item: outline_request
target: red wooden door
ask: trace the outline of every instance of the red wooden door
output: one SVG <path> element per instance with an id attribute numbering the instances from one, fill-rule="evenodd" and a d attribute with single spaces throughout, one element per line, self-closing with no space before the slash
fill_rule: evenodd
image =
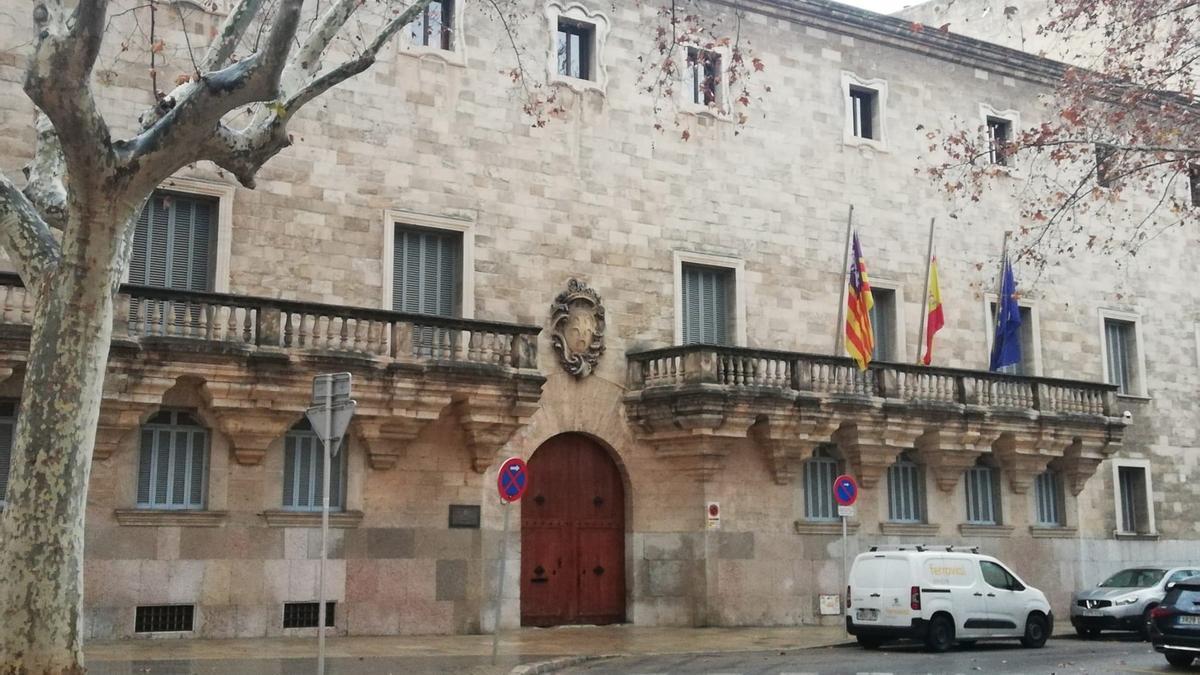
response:
<path id="1" fill-rule="evenodd" d="M 521 503 L 522 533 L 521 572 L 521 625 L 544 626 L 578 623 L 601 624 L 625 621 L 624 496 L 619 470 L 603 448 L 583 435 L 565 434 L 549 440 L 537 450 L 529 461 L 529 487 Z"/>

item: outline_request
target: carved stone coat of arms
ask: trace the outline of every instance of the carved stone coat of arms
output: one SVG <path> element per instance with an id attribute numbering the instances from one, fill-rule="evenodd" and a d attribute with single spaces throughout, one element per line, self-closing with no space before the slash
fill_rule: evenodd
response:
<path id="1" fill-rule="evenodd" d="M 601 299 L 596 291 L 577 279 L 570 279 L 566 290 L 558 295 L 551 307 L 552 313 L 551 340 L 562 365 L 567 372 L 579 378 L 589 375 L 595 368 L 600 357 L 604 353 L 605 312 Z"/>

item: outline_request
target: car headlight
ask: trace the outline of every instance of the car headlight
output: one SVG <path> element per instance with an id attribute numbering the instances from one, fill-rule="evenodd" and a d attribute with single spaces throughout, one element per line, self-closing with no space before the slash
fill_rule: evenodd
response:
<path id="1" fill-rule="evenodd" d="M 1138 599 L 1135 595 L 1130 597 L 1115 600 L 1113 604 L 1116 606 L 1128 605 L 1136 603 Z"/>

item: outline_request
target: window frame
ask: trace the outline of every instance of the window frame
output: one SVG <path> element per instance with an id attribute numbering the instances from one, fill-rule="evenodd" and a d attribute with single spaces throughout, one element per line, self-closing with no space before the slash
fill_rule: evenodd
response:
<path id="1" fill-rule="evenodd" d="M 16 427 L 20 412 L 20 399 L 8 397 L 0 397 L 0 406 L 12 405 L 12 415 L 0 415 L 0 425 L 11 424 L 9 447 L 7 456 L 4 463 L 0 465 L 7 471 L 0 476 L 0 512 L 6 505 L 7 487 L 11 477 L 12 459 L 12 451 L 16 438 Z"/>
<path id="2" fill-rule="evenodd" d="M 803 462 L 802 469 L 802 478 L 804 493 L 804 521 L 815 523 L 830 523 L 839 521 L 836 501 L 833 495 L 833 481 L 840 475 L 842 463 L 840 458 L 830 444 L 822 444 L 814 448 L 812 455 Z M 813 514 L 814 508 L 829 507 L 828 515 Z M 810 473 L 818 463 L 823 466 L 818 475 Z M 828 504 L 820 504 L 822 496 L 828 497 Z M 823 488 L 820 488 L 820 479 L 825 479 Z M 813 484 L 818 486 L 814 496 Z"/>
<path id="3" fill-rule="evenodd" d="M 464 19 L 466 7 L 469 0 L 441 0 L 451 2 L 451 25 L 449 33 L 450 43 L 449 49 L 438 46 L 431 46 L 414 42 L 407 25 L 402 31 L 399 42 L 401 48 L 397 50 L 399 54 L 420 59 L 427 57 L 437 58 L 450 65 L 466 67 L 466 55 L 465 23 Z"/>
<path id="4" fill-rule="evenodd" d="M 163 407 L 155 410 L 137 427 L 137 436 L 135 461 L 134 502 L 137 509 L 151 511 L 206 511 L 210 509 L 211 499 L 209 493 L 211 483 L 213 434 L 210 428 L 202 425 L 204 421 L 195 410 L 179 408 Z M 144 503 L 140 498 L 141 488 L 141 467 L 143 452 L 143 435 L 148 428 L 153 432 L 170 429 L 172 436 L 182 430 L 192 434 L 197 431 L 203 432 L 203 463 L 200 479 L 200 487 L 201 499 L 199 505 L 186 500 L 184 504 L 175 504 L 168 502 L 156 502 L 154 492 L 157 474 L 153 467 L 157 467 L 158 454 L 157 441 L 151 451 L 151 467 L 147 491 L 150 499 Z M 186 414 L 196 421 L 197 425 L 165 424 L 150 421 L 162 413 L 170 413 L 176 421 L 179 414 Z M 173 439 L 171 450 L 171 463 L 175 463 L 176 446 Z M 189 482 L 185 488 L 190 492 L 193 486 Z M 173 482 L 173 475 L 168 478 Z"/>
<path id="5" fill-rule="evenodd" d="M 1192 161 L 1187 164 L 1186 176 L 1187 174 L 1187 185 L 1189 196 L 1189 204 L 1194 208 L 1200 208 L 1200 161 Z"/>
<path id="6" fill-rule="evenodd" d="M 1155 516 L 1153 494 L 1153 483 L 1150 459 L 1113 459 L 1112 464 L 1112 471 L 1115 523 L 1114 536 L 1145 536 L 1154 537 L 1158 535 Z M 1147 531 L 1142 532 L 1124 529 L 1124 513 L 1122 495 L 1122 485 L 1120 473 L 1121 468 L 1142 470 L 1144 498 L 1144 506 L 1146 513 Z"/>
<path id="7" fill-rule="evenodd" d="M 1130 364 L 1131 370 L 1130 391 L 1116 393 L 1119 397 L 1135 399 L 1150 399 L 1150 394 L 1147 385 L 1147 375 L 1145 361 L 1145 353 L 1141 319 L 1140 314 L 1101 307 L 1098 311 L 1098 317 L 1101 345 L 1100 353 L 1102 380 L 1106 383 L 1110 382 L 1109 347 L 1107 324 L 1110 320 L 1132 324 L 1133 338 L 1133 356 Z"/>
<path id="8" fill-rule="evenodd" d="M 1109 143 L 1095 142 L 1093 155 L 1095 164 L 1094 181 L 1096 187 L 1104 189 L 1112 188 L 1116 178 L 1113 174 L 1116 168 L 1113 164 L 1113 160 L 1117 158 L 1118 152 L 1117 147 Z"/>
<path id="9" fill-rule="evenodd" d="M 870 79 L 861 77 L 849 71 L 841 71 L 841 84 L 843 103 L 843 145 L 867 147 L 884 152 L 888 151 L 886 116 L 888 108 L 888 85 L 886 80 L 878 78 Z M 855 121 L 852 90 L 869 90 L 874 93 L 875 107 L 873 114 L 874 134 L 870 138 L 858 136 L 854 133 Z"/>
<path id="10" fill-rule="evenodd" d="M 475 315 L 475 283 L 474 270 L 475 226 L 474 218 L 466 215 L 444 216 L 394 209 L 388 209 L 383 214 L 382 281 L 382 308 L 393 312 L 395 236 L 397 227 L 409 227 L 444 231 L 458 234 L 461 242 L 459 280 L 460 278 L 459 318 L 473 319 Z"/>
<path id="11" fill-rule="evenodd" d="M 718 46 L 707 47 L 693 44 L 685 44 L 678 47 L 677 60 L 684 66 L 680 69 L 677 87 L 679 108 L 682 112 L 694 114 L 706 114 L 719 119 L 728 119 L 730 110 L 727 71 L 731 56 L 731 51 L 728 47 Z M 714 56 L 718 62 L 712 103 L 698 102 L 694 98 L 695 90 L 694 75 L 696 67 L 692 62 L 692 51 Z"/>
<path id="12" fill-rule="evenodd" d="M 888 278 L 878 278 L 871 275 L 870 282 L 873 294 L 876 290 L 883 290 L 893 292 L 893 305 L 890 318 L 893 330 L 893 343 L 892 348 L 894 353 L 886 358 L 881 358 L 876 354 L 872 354 L 872 360 L 877 360 L 885 362 L 907 363 L 907 346 L 905 326 L 906 326 L 904 306 L 905 302 L 902 285 Z M 874 317 L 871 325 L 875 326 Z"/>
<path id="13" fill-rule="evenodd" d="M 611 23 L 607 15 L 602 12 L 590 10 L 579 2 L 571 2 L 564 0 L 550 0 L 546 5 L 545 11 L 548 22 L 547 80 L 551 84 L 565 85 L 578 92 L 593 90 L 603 94 L 606 89 L 608 78 L 604 57 L 607 39 Z M 558 67 L 558 40 L 560 19 L 576 24 L 585 24 L 589 26 L 592 38 L 589 46 L 588 67 L 588 75 L 587 79 L 574 77 L 560 73 Z"/>
<path id="14" fill-rule="evenodd" d="M 975 465 L 964 470 L 965 523 L 972 525 L 997 526 L 1004 524 L 1003 516 L 1000 469 L 982 461 L 977 461 Z M 974 485 L 986 485 L 987 491 L 986 500 L 974 498 L 973 489 Z M 980 506 L 986 506 L 988 517 L 980 517 L 985 514 L 973 513 L 974 508 Z M 986 473 L 986 482 L 982 479 Z"/>
<path id="15" fill-rule="evenodd" d="M 1033 483 L 1033 498 L 1034 502 L 1033 515 L 1033 522 L 1035 526 L 1044 527 L 1066 527 L 1066 515 L 1063 473 L 1048 466 L 1045 471 L 1035 475 Z M 1043 519 L 1042 507 L 1044 503 L 1053 504 L 1054 520 Z M 1051 487 L 1051 494 L 1048 500 L 1043 499 L 1043 491 L 1047 482 Z"/>
<path id="16" fill-rule="evenodd" d="M 323 443 L 318 435 L 310 428 L 304 428 L 304 419 L 288 430 L 284 436 L 283 451 L 284 455 L 280 474 L 282 479 L 280 483 L 280 510 L 295 513 L 306 513 L 321 512 L 323 504 L 319 503 L 310 506 L 298 506 L 285 503 L 286 487 L 289 478 L 287 474 L 287 457 L 290 438 L 311 437 L 323 464 Z M 337 504 L 330 500 L 330 512 L 340 512 L 347 510 L 347 501 L 349 462 L 348 463 L 349 447 L 348 437 L 343 436 L 337 454 L 331 458 L 331 466 L 337 466 L 339 483 L 337 492 L 339 499 Z M 312 471 L 316 470 L 314 464 Z"/>
<path id="17" fill-rule="evenodd" d="M 926 473 L 924 465 L 916 461 L 908 451 L 899 454 L 893 463 L 887 467 L 885 474 L 888 502 L 886 522 L 904 524 L 926 524 L 928 520 Z M 909 501 L 906 494 L 896 495 L 894 485 L 899 485 L 905 477 L 898 475 L 894 476 L 892 472 L 900 469 L 913 472 L 910 475 L 912 483 L 909 487 L 915 489 L 915 494 L 911 500 L 916 512 L 915 518 L 900 518 L 894 508 L 902 502 Z"/>
<path id="18" fill-rule="evenodd" d="M 1040 334 L 1039 301 L 1023 297 L 1018 297 L 1018 307 L 1030 309 L 1030 328 L 1032 336 L 1033 362 L 1033 373 L 1017 375 L 1023 377 L 1044 377 L 1041 339 Z M 985 350 L 983 354 L 985 361 L 981 369 L 986 371 L 992 350 L 995 329 L 994 322 L 993 304 L 998 302 L 998 294 L 994 292 L 984 293 L 982 304 L 985 323 Z M 1027 346 L 1022 343 L 1022 357 Z"/>
<path id="19" fill-rule="evenodd" d="M 1003 164 L 993 161 L 994 150 L 992 146 L 991 125 L 992 121 L 1002 122 L 1006 124 L 1009 135 L 1005 142 L 1011 142 L 1015 134 L 1020 127 L 1020 112 L 1014 109 L 1000 109 L 986 103 L 979 103 L 979 116 L 982 127 L 982 139 L 988 148 L 988 164 L 993 168 L 1010 175 L 1020 175 L 1014 155 L 1005 155 Z"/>
<path id="20" fill-rule="evenodd" d="M 729 328 L 730 346 L 742 347 L 746 345 L 746 308 L 745 263 L 739 258 L 677 250 L 673 252 L 674 300 L 674 345 L 683 345 L 684 330 L 683 283 L 683 268 L 684 264 L 727 269 L 731 271 L 734 286 L 731 319 L 733 323 Z"/>
<path id="21" fill-rule="evenodd" d="M 216 240 L 212 248 L 213 266 L 212 274 L 213 282 L 212 293 L 229 293 L 231 248 L 232 240 L 233 205 L 236 186 L 221 182 L 191 177 L 172 177 L 165 180 L 152 192 L 152 196 L 158 192 L 175 193 L 188 197 L 207 198 L 215 198 L 217 203 L 216 214 L 216 223 L 212 230 Z M 122 279 L 122 283 L 129 283 L 129 267 L 127 264 Z"/>

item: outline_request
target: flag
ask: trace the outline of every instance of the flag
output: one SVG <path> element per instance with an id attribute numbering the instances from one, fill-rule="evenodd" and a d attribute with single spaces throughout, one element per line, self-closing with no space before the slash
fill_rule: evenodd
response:
<path id="1" fill-rule="evenodd" d="M 934 334 L 944 326 L 944 317 L 939 285 L 936 257 L 935 255 L 930 263 L 929 276 L 929 294 L 927 300 L 926 350 L 923 360 L 924 365 L 930 365 L 932 358 L 932 347 Z"/>
<path id="2" fill-rule="evenodd" d="M 1021 359 L 1020 335 L 1021 319 L 1015 280 L 1010 262 L 1005 258 L 999 297 L 999 309 L 996 324 L 989 370 L 996 371 L 1003 367 L 1019 363 Z"/>
<path id="3" fill-rule="evenodd" d="M 856 232 L 853 237 L 853 255 L 849 279 L 847 301 L 847 314 L 845 327 L 846 349 L 857 362 L 861 370 L 865 370 L 871 359 L 874 349 L 874 336 L 869 314 L 874 302 L 859 239 Z"/>

